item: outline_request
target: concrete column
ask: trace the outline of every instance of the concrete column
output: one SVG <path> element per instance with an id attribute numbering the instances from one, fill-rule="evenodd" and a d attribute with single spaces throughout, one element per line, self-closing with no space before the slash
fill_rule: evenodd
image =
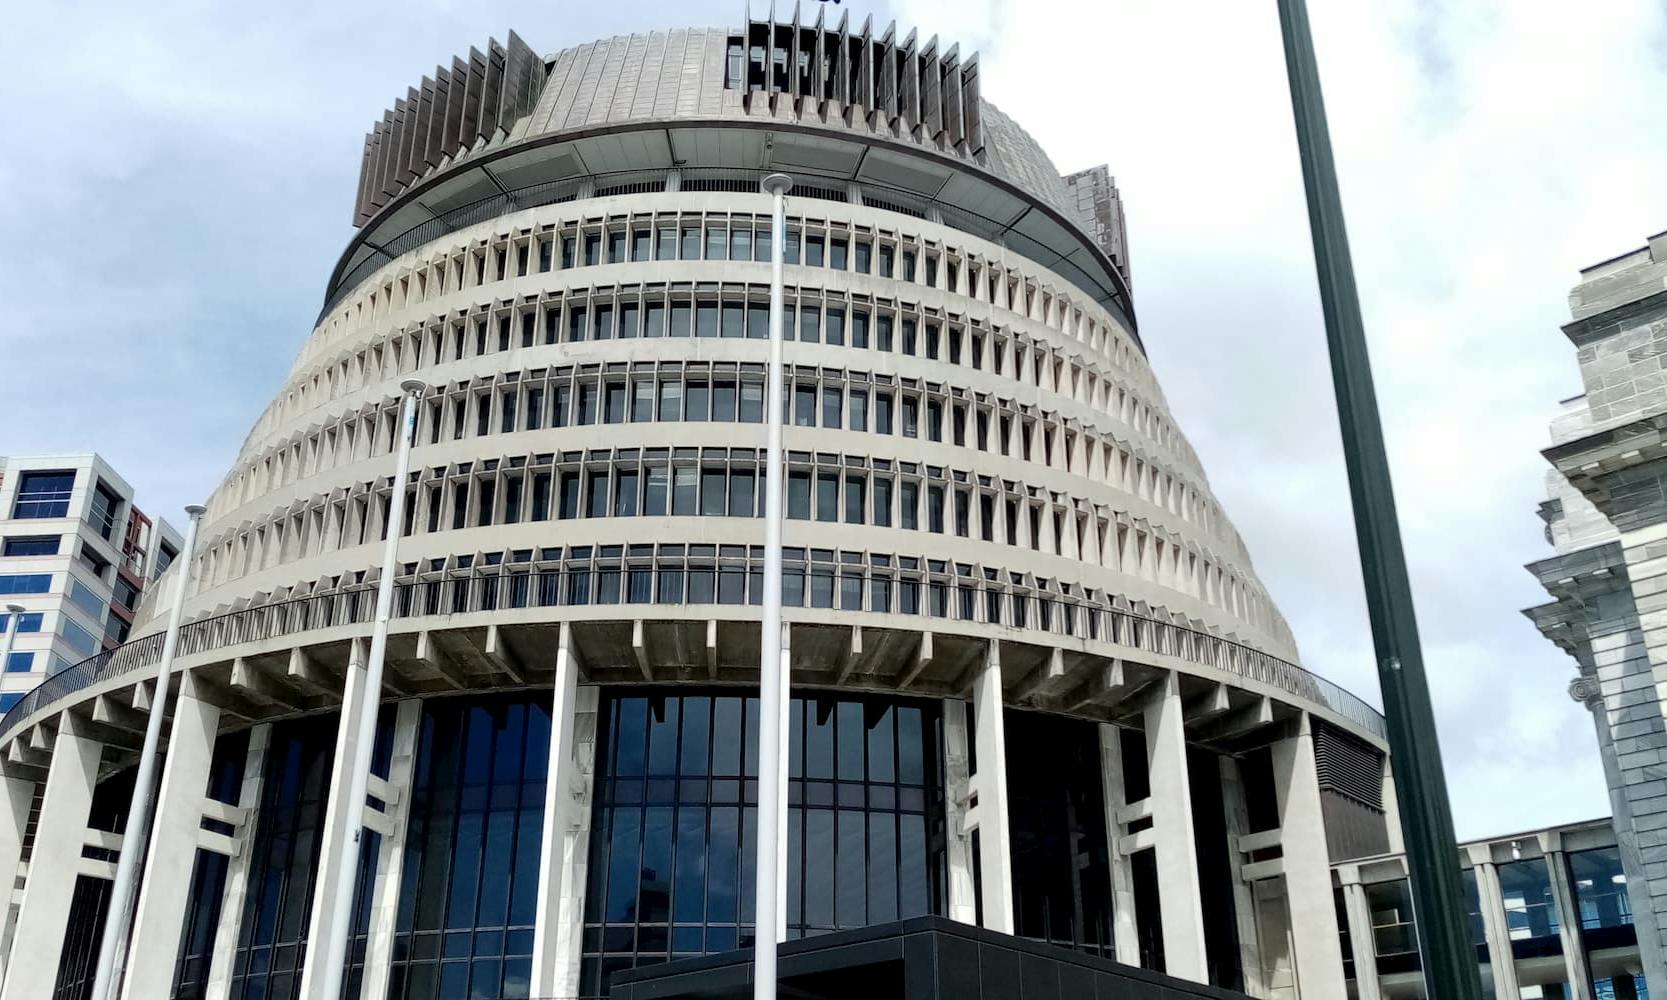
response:
<path id="1" fill-rule="evenodd" d="M 1015 926 L 1003 711 L 1004 707 L 999 643 L 990 642 L 986 659 L 975 680 L 973 701 L 976 754 L 978 769 L 971 779 L 971 787 L 976 796 L 975 823 L 979 836 L 979 860 L 984 927 L 1003 933 L 1013 934 Z"/>
<path id="2" fill-rule="evenodd" d="M 1561 847 L 1561 833 L 1553 830 L 1537 834 L 1547 865 L 1550 885 L 1557 916 L 1568 985 L 1568 1000 L 1593 1000 L 1593 987 L 1581 933 L 1581 923 L 1571 884 L 1565 855 Z"/>
<path id="3" fill-rule="evenodd" d="M 562 624 L 557 645 L 552 710 L 552 723 L 542 836 L 531 989 L 532 996 L 573 996 L 577 994 L 588 837 L 580 844 L 573 832 L 584 815 L 581 806 L 588 797 L 588 773 L 582 774 L 576 759 L 581 715 L 588 706 L 588 743 L 594 748 L 596 688 L 578 688 L 579 666 L 573 653 L 570 626 Z"/>
<path id="4" fill-rule="evenodd" d="M 77 718 L 66 712 L 60 716 L 11 951 L 13 956 L 0 995 L 0 1000 L 37 1000 L 52 996 L 63 948 L 73 893 L 80 870 L 90 808 L 103 746 L 87 736 Z"/>
<path id="5" fill-rule="evenodd" d="M 1342 886 L 1358 996 L 1359 1000 L 1382 1000 L 1376 960 L 1376 947 L 1369 903 L 1363 886 L 1360 881 L 1358 866 L 1346 865 L 1337 869 Z M 1498 994 L 1499 1000 L 1505 1000 L 1515 994 Z"/>
<path id="6" fill-rule="evenodd" d="M 1476 878 L 1480 911 L 1483 919 L 1486 944 L 1496 998 L 1514 998 L 1520 996 L 1520 987 L 1516 973 L 1507 917 L 1497 870 L 1487 845 L 1472 845 L 1467 849 Z"/>
<path id="7" fill-rule="evenodd" d="M 186 671 L 181 681 L 157 798 L 151 835 L 132 927 L 127 970 L 120 996 L 136 1000 L 169 995 L 173 982 L 198 847 L 203 812 L 221 714 L 219 708 L 199 698 L 193 673 Z"/>
<path id="8" fill-rule="evenodd" d="M 345 673 L 337 736 L 329 780 L 325 814 L 320 836 L 323 843 L 311 906 L 307 944 L 299 993 L 301 1000 L 337 1000 L 322 996 L 325 980 L 324 965 L 335 918 L 333 893 L 324 890 L 343 878 L 356 879 L 357 871 L 341 871 L 345 851 L 335 847 L 361 835 L 365 802 L 348 803 L 352 783 L 351 771 L 357 756 L 358 724 L 365 698 L 378 698 L 379 692 L 368 691 L 366 666 L 368 654 L 366 640 L 356 639 L 350 641 L 349 661 Z"/>
<path id="9" fill-rule="evenodd" d="M 973 874 L 970 838 L 966 832 L 969 802 L 971 794 L 968 732 L 965 701 L 952 698 L 942 702 L 944 724 L 945 762 L 946 848 L 949 884 L 949 918 L 958 922 L 974 926 L 977 922 L 976 887 Z"/>
<path id="10" fill-rule="evenodd" d="M 251 728 L 238 804 L 245 817 L 236 834 L 239 846 L 238 852 L 229 859 L 225 887 L 212 950 L 205 1000 L 225 1000 L 229 995 L 231 977 L 247 898 L 252 849 L 263 791 L 266 754 L 270 745 L 271 723 L 263 723 Z"/>
<path id="11" fill-rule="evenodd" d="M 17 879 L 22 870 L 21 851 L 33 798 L 38 783 L 31 778 L 24 777 L 20 766 L 0 759 L 0 984 L 4 981 L 10 942 L 13 935 L 17 910 L 12 899 Z"/>
<path id="12" fill-rule="evenodd" d="M 1390 758 L 1387 754 L 1383 757 L 1381 787 L 1381 796 L 1384 810 L 1388 845 L 1387 854 L 1405 854 L 1405 849 L 1396 787 Z"/>
<path id="13" fill-rule="evenodd" d="M 1184 708 L 1179 691 L 1178 675 L 1170 671 L 1144 708 L 1155 852 L 1165 956 L 1165 971 L 1172 976 L 1207 984 L 1208 977 L 1184 729 Z"/>
<path id="14" fill-rule="evenodd" d="M 401 701 L 397 709 L 387 784 L 392 800 L 386 803 L 390 831 L 381 837 L 376 865 L 361 995 L 368 1000 L 382 1000 L 387 994 L 403 869 L 418 738 L 422 715 L 422 700 L 413 698 Z"/>
<path id="15" fill-rule="evenodd" d="M 1299 986 L 1306 998 L 1344 997 L 1345 991 L 1328 849 L 1317 774 L 1310 715 L 1303 712 L 1296 735 L 1274 743 L 1270 749 L 1281 824 L 1282 863 Z"/>
<path id="16" fill-rule="evenodd" d="M 1103 794 L 1113 899 L 1113 929 L 1115 957 L 1121 963 L 1136 967 L 1141 966 L 1136 905 L 1129 868 L 1129 859 L 1120 848 L 1123 830 L 1120 814 L 1127 804 L 1121 746 L 1120 731 L 1113 725 L 1099 724 L 1099 735 Z"/>

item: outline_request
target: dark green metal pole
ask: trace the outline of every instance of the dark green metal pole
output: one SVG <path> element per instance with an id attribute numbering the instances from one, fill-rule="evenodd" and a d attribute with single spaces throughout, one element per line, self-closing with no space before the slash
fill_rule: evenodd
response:
<path id="1" fill-rule="evenodd" d="M 1336 396 L 1366 594 L 1380 678 L 1427 992 L 1435 1000 L 1481 1000 L 1477 954 L 1470 937 L 1454 832 L 1394 500 L 1305 0 L 1277 0 Z"/>

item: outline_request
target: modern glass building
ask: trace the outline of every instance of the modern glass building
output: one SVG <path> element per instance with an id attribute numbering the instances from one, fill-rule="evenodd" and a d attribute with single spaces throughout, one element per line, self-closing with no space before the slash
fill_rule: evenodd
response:
<path id="1" fill-rule="evenodd" d="M 1639 935 L 1615 829 L 1606 819 L 1463 844 L 1459 847 L 1466 898 L 1485 998 L 1548 1000 L 1638 1000 L 1649 997 L 1645 956 L 1655 945 Z M 1427 996 L 1417 945 L 1417 927 L 1403 855 L 1353 860 L 1336 866 L 1337 906 L 1350 997 L 1378 1000 L 1421 1000 Z"/>
<path id="2" fill-rule="evenodd" d="M 4 919 L 1 999 L 83 996 L 124 825 L 117 804 L 147 712 L 170 710 L 166 762 L 125 967 L 124 997 L 317 997 L 333 886 L 356 880 L 348 990 L 353 997 L 598 997 L 621 970 L 748 946 L 762 932 L 788 940 L 930 915 L 1258 996 L 1336 998 L 1345 992 L 1331 865 L 1395 848 L 1381 717 L 1299 663 L 1293 639 L 1164 399 L 1137 327 L 1119 193 L 1104 166 L 1063 176 L 1024 130 L 982 97 L 978 59 L 885 26 L 810 24 L 754 20 L 736 29 L 650 31 L 538 55 L 517 36 L 470 51 L 413 84 L 366 136 L 352 237 L 332 275 L 316 326 L 212 497 L 187 577 L 176 701 L 151 703 L 164 607 L 151 606 L 134 640 L 52 677 L 0 721 L 0 867 L 20 884 Z M 755 926 L 765 340 L 771 235 L 761 177 L 791 173 L 786 241 L 787 403 L 783 601 L 791 679 L 781 927 Z M 367 693 L 364 667 L 382 539 L 400 536 L 385 689 Z M 352 731 L 340 718 L 369 697 L 382 702 L 369 804 L 345 801 Z M 410 478 L 391 482 L 402 379 L 424 380 Z M 357 872 L 320 847 L 347 823 L 370 830 Z M 387 524 L 393 490 L 406 493 L 404 522 Z"/>

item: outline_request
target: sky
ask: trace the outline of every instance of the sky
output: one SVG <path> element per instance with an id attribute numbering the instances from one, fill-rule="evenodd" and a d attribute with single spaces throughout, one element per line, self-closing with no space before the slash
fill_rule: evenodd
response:
<path id="1" fill-rule="evenodd" d="M 1539 636 L 1519 610 L 1547 599 L 1521 565 L 1550 553 L 1533 510 L 1544 496 L 1546 426 L 1559 400 L 1580 392 L 1573 349 L 1559 331 L 1579 268 L 1636 248 L 1667 227 L 1667 10 L 1656 0 L 1598 0 L 1578 11 L 1548 0 L 1309 1 L 1457 831 L 1467 839 L 1608 814 L 1590 715 L 1565 695 L 1574 662 Z M 511 27 L 545 53 L 602 35 L 694 23 L 739 24 L 743 2 L 337 4 L 302 0 L 279 6 L 162 1 L 141 5 L 25 4 L 8 14 L 0 174 L 0 455 L 99 450 L 138 490 L 140 507 L 173 519 L 216 486 L 312 326 L 329 271 L 346 242 L 363 136 L 375 116 L 434 64 Z M 896 0 L 891 4 L 852 2 L 845 9 L 910 25 L 980 53 L 984 94 L 1034 134 L 1063 172 L 1108 163 L 1125 197 L 1140 331 L 1172 409 L 1299 640 L 1305 665 L 1378 702 L 1274 3 L 1239 0 Z"/>

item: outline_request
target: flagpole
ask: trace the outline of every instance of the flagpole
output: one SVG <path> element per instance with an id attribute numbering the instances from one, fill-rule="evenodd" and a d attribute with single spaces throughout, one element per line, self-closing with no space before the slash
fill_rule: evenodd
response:
<path id="1" fill-rule="evenodd" d="M 378 586 L 374 623 L 354 747 L 354 759 L 348 794 L 341 799 L 346 812 L 341 826 L 345 834 L 342 843 L 325 845 L 328 850 L 341 852 L 334 885 L 328 944 L 323 961 L 321 997 L 339 998 L 347 955 L 351 919 L 364 832 L 363 815 L 381 698 L 382 678 L 391 616 L 398 544 L 403 528 L 405 499 L 418 402 L 427 384 L 413 377 L 402 382 L 403 413 Z"/>
<path id="2" fill-rule="evenodd" d="M 189 520 L 183 552 L 176 560 L 178 568 L 160 658 L 156 669 L 155 686 L 140 755 L 124 833 L 99 950 L 91 999 L 108 1000 L 120 979 L 116 955 L 126 947 L 132 919 L 132 907 L 141 860 L 148 844 L 154 802 L 156 762 L 163 719 L 166 712 L 176 647 L 182 621 L 186 587 L 201 517 L 206 509 L 199 504 L 185 507 Z M 10 635 L 5 648 L 10 653 Z"/>
<path id="3" fill-rule="evenodd" d="M 759 741 L 754 940 L 754 1000 L 775 1000 L 777 988 L 778 885 L 781 861 L 778 840 L 781 829 L 779 809 L 786 796 L 779 763 L 785 756 L 781 703 L 787 691 L 786 665 L 782 662 L 781 559 L 782 511 L 783 276 L 785 236 L 785 196 L 793 184 L 789 176 L 775 172 L 762 180 L 762 189 L 772 197 L 771 279 L 769 307 L 769 361 L 766 387 L 767 436 L 765 530 L 760 663 Z"/>
<path id="4" fill-rule="evenodd" d="M 1305 0 L 1277 0 L 1294 118 L 1307 197 L 1311 231 L 1366 596 L 1376 652 L 1423 969 L 1429 995 L 1445 1000 L 1481 1000 L 1477 955 L 1470 938 L 1449 803 L 1383 437 Z"/>

